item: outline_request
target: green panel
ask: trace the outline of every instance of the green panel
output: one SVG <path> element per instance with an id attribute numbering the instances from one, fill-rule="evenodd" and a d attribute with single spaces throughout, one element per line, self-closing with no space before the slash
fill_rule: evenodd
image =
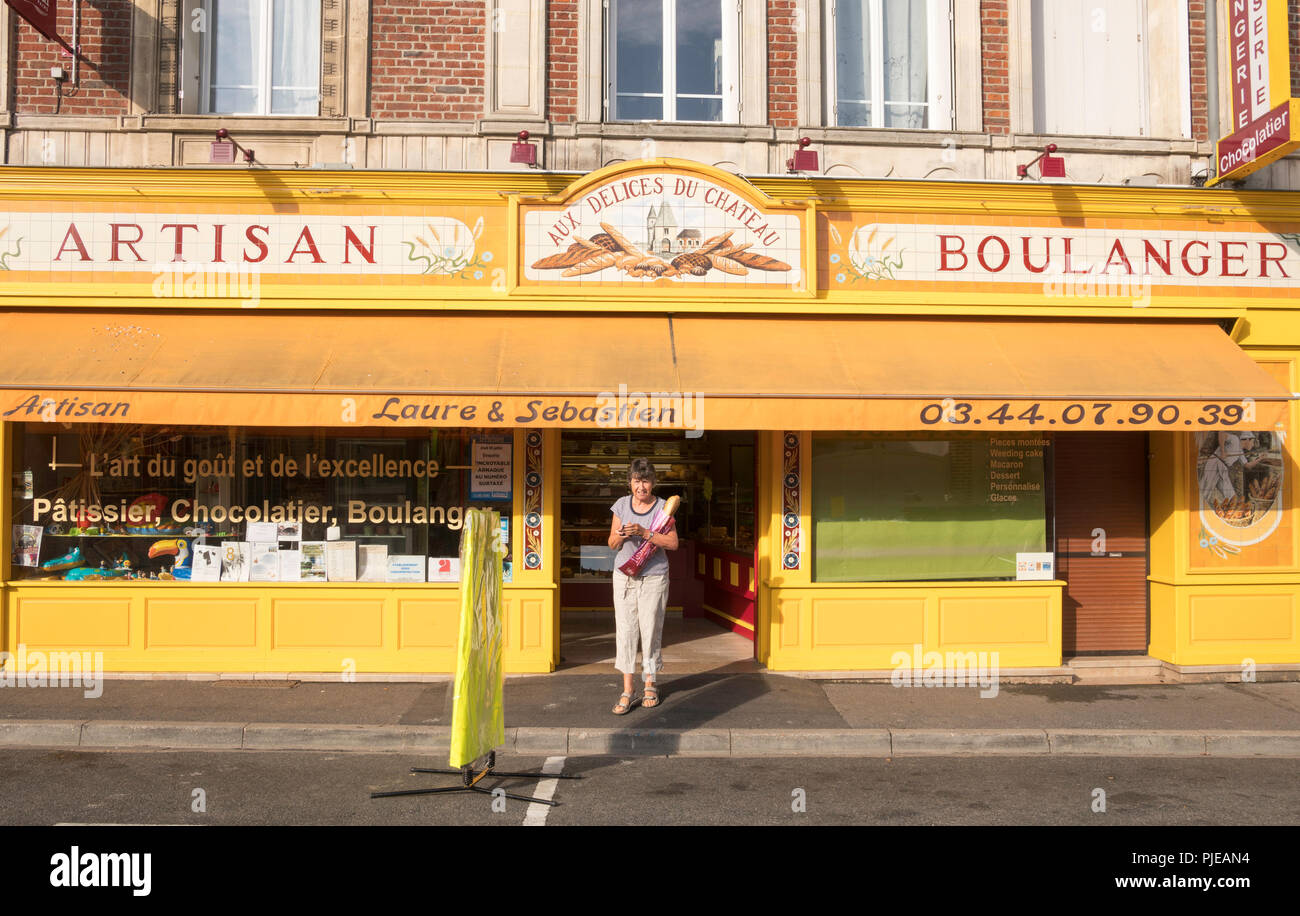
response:
<path id="1" fill-rule="evenodd" d="M 889 581 L 1014 578 L 1017 552 L 1046 551 L 1045 439 L 1035 434 L 906 440 L 895 437 L 814 437 L 812 453 L 813 581 Z"/>

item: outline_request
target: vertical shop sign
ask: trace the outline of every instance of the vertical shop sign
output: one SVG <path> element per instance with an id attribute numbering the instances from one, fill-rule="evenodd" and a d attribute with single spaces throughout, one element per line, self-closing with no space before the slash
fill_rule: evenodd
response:
<path id="1" fill-rule="evenodd" d="M 504 742 L 501 594 L 502 584 L 502 551 L 499 546 L 500 514 L 492 510 L 470 509 L 467 514 L 462 534 L 460 562 L 461 571 L 460 588 L 461 609 L 449 763 L 453 769 L 468 765 Z"/>
<path id="2" fill-rule="evenodd" d="M 1216 152 L 1217 176 L 1207 186 L 1226 180 L 1239 180 L 1300 146 L 1293 124 L 1298 107 L 1297 100 L 1291 98 L 1287 0 L 1231 0 L 1228 10 L 1229 28 L 1228 58 L 1232 108 L 1231 133 L 1218 141 Z"/>
<path id="3" fill-rule="evenodd" d="M 469 499 L 474 500 L 500 501 L 512 499 L 512 444 L 509 438 L 475 437 L 472 442 L 472 460 Z"/>

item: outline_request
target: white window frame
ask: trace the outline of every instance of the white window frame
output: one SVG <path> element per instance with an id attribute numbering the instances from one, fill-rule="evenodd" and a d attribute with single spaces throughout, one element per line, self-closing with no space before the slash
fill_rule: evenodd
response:
<path id="1" fill-rule="evenodd" d="M 927 0 L 927 100 L 927 126 L 923 128 L 886 128 L 885 121 L 883 31 L 882 0 L 867 0 L 871 26 L 871 125 L 845 125 L 862 129 L 907 129 L 948 131 L 953 129 L 953 67 L 952 12 L 950 0 Z M 837 0 L 826 0 L 825 54 L 824 77 L 826 119 L 829 126 L 839 126 L 837 79 Z"/>
<path id="2" fill-rule="evenodd" d="M 257 111 L 213 111 L 211 107 L 211 75 L 212 37 L 215 33 L 215 14 L 210 3 L 205 0 L 200 1 L 206 14 L 208 27 L 203 32 L 199 49 L 200 89 L 198 112 L 204 114 L 217 114 L 237 116 L 313 117 L 319 115 L 321 100 L 321 77 L 318 71 L 316 81 L 316 111 L 309 114 L 277 112 L 271 110 L 273 92 L 271 82 L 272 50 L 275 0 L 255 0 L 261 4 L 261 31 L 262 39 L 258 50 L 256 68 L 256 85 L 260 103 Z M 317 45 L 322 44 L 319 32 L 314 39 Z M 310 88 L 306 87 L 278 87 L 283 88 Z"/>
<path id="3" fill-rule="evenodd" d="M 662 95 L 663 99 L 663 117 L 659 119 L 616 119 L 617 95 L 617 18 L 618 0 L 605 0 L 606 14 L 605 46 L 606 50 L 604 114 L 606 122 L 647 123 L 737 124 L 740 120 L 740 49 L 739 44 L 741 4 L 738 0 L 720 0 L 723 61 L 722 88 L 722 118 L 717 121 L 687 121 L 676 118 L 676 9 L 678 3 L 697 2 L 697 0 L 663 0 L 663 46 L 664 50 Z"/>

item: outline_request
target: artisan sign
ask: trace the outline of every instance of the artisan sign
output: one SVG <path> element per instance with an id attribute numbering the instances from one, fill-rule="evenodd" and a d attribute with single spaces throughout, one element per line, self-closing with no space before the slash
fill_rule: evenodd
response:
<path id="1" fill-rule="evenodd" d="M 193 213 L 0 211 L 0 250 L 0 270 L 142 273 L 165 277 L 197 267 L 253 270 L 265 274 L 454 275 L 469 280 L 475 270 L 481 279 L 494 255 L 483 246 L 484 215 L 468 223 L 454 217 L 416 212 L 409 215 L 381 215 L 377 213 L 333 214 L 316 216 L 219 212 Z"/>
<path id="2" fill-rule="evenodd" d="M 1229 0 L 1229 70 L 1231 86 L 1232 132 L 1219 140 L 1216 153 L 1217 176 L 1209 185 L 1225 180 L 1239 180 L 1300 146 L 1294 135 L 1295 101 L 1290 98 L 1288 23 L 1286 0 Z"/>
<path id="3" fill-rule="evenodd" d="M 694 169 L 663 168 L 667 161 L 656 160 L 653 165 L 585 179 L 554 203 L 545 206 L 525 205 L 522 216 L 522 262 L 524 279 L 538 284 L 591 282 L 688 288 L 701 285 L 801 288 L 805 210 L 765 200 L 758 190 Z"/>

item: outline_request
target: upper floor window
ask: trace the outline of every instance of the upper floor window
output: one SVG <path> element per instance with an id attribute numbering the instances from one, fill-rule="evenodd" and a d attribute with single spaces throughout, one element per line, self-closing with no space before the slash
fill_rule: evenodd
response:
<path id="1" fill-rule="evenodd" d="M 609 0 L 607 82 L 607 115 L 611 120 L 654 121 L 735 122 L 739 120 L 738 14 L 735 5 L 718 0 Z"/>
<path id="2" fill-rule="evenodd" d="M 838 126 L 907 129 L 951 129 L 952 115 L 950 12 L 948 0 L 827 0 L 829 26 L 825 31 L 827 69 L 826 82 L 830 123 Z"/>
<path id="3" fill-rule="evenodd" d="M 318 115 L 320 107 L 321 0 L 209 0 L 203 5 L 207 18 L 203 32 L 201 110 L 205 113 L 248 115 Z"/>
<path id="4" fill-rule="evenodd" d="M 1033 89 L 1033 131 L 1039 135 L 1148 136 L 1147 89 L 1147 43 L 1144 39 L 1147 4 L 1121 0 L 1031 0 Z M 1164 91 L 1173 99 L 1179 82 L 1175 54 L 1168 54 L 1168 73 L 1160 75 Z M 1166 23 L 1175 18 L 1173 8 L 1158 10 L 1166 15 Z"/>

